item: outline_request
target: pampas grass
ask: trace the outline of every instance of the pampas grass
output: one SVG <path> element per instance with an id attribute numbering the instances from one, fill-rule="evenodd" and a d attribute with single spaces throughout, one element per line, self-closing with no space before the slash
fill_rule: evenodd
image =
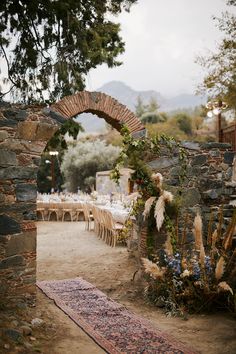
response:
<path id="1" fill-rule="evenodd" d="M 213 250 L 215 250 L 216 244 L 216 242 L 218 237 L 217 228 L 213 233 L 211 242 L 211 246 Z"/>
<path id="2" fill-rule="evenodd" d="M 233 237 L 236 225 L 236 213 L 234 210 L 234 213 L 230 223 L 227 228 L 223 243 L 224 248 L 227 252 L 227 250 L 232 248 L 232 245 Z"/>
<path id="3" fill-rule="evenodd" d="M 154 263 L 146 258 L 143 258 L 141 259 L 143 264 L 145 273 L 149 274 L 153 279 L 163 278 L 165 272 L 166 271 L 162 269 L 155 263 Z"/>
<path id="4" fill-rule="evenodd" d="M 162 187 L 163 180 L 163 176 L 159 173 L 155 173 L 157 174 L 152 174 L 151 178 L 154 183 L 155 184 L 157 188 L 161 189 Z"/>
<path id="5" fill-rule="evenodd" d="M 217 280 L 221 279 L 224 273 L 225 262 L 223 257 L 221 256 L 218 261 L 216 265 L 215 272 L 215 276 L 216 280 Z"/>
<path id="6" fill-rule="evenodd" d="M 173 197 L 172 193 L 167 191 L 163 191 L 162 195 L 158 198 L 155 208 L 154 215 L 158 232 L 163 224 L 164 220 L 165 204 L 168 203 L 172 202 L 173 198 Z"/>
<path id="7" fill-rule="evenodd" d="M 143 214 L 144 218 L 144 220 L 149 216 L 152 205 L 156 199 L 156 197 L 151 197 L 145 202 L 145 206 Z"/>
<path id="8" fill-rule="evenodd" d="M 164 245 L 164 249 L 167 255 L 172 256 L 173 256 L 173 245 L 172 247 L 170 232 L 169 234 L 168 232 L 166 241 Z"/>
<path id="9" fill-rule="evenodd" d="M 201 250 L 202 244 L 203 246 L 202 231 L 202 220 L 200 214 L 198 213 L 195 218 L 194 221 L 194 227 L 193 232 L 195 239 L 195 244 L 196 250 Z"/>
<path id="10" fill-rule="evenodd" d="M 229 291 L 233 296 L 233 291 L 231 287 L 224 281 L 223 281 L 219 283 L 218 286 L 218 292 L 223 292 L 221 291 L 225 292 Z"/>
<path id="11" fill-rule="evenodd" d="M 205 257 L 206 257 L 204 245 L 202 243 L 200 250 L 200 264 L 202 269 L 205 268 Z"/>

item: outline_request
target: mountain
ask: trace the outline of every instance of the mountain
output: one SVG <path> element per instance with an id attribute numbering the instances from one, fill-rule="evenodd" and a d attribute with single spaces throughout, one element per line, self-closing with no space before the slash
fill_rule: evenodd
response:
<path id="1" fill-rule="evenodd" d="M 193 108 L 201 104 L 206 104 L 206 98 L 201 98 L 197 96 L 189 94 L 183 94 L 170 98 L 166 98 L 162 96 L 159 92 L 153 90 L 141 91 L 137 91 L 133 89 L 124 83 L 119 81 L 112 81 L 105 84 L 101 87 L 96 90 L 96 91 L 105 93 L 113 97 L 123 104 L 127 106 L 130 110 L 134 112 L 138 97 L 140 97 L 144 104 L 148 104 L 151 98 L 155 98 L 160 106 L 160 111 L 172 111 L 180 109 L 186 109 Z M 93 115 L 89 113 L 87 114 L 82 114 L 77 118 L 82 124 L 86 131 L 91 132 L 100 132 L 106 130 L 106 124 L 104 120 Z"/>
<path id="2" fill-rule="evenodd" d="M 122 82 L 118 81 L 112 81 L 104 85 L 97 90 L 98 91 L 105 93 L 115 98 L 120 102 L 128 107 L 130 110 L 135 111 L 135 106 L 137 102 L 139 96 L 142 100 L 144 104 L 148 104 L 150 100 L 150 98 L 152 98 L 156 99 L 159 105 L 163 105 L 165 102 L 164 96 L 163 98 L 160 93 L 153 90 L 143 91 L 138 91 L 134 90 L 127 85 Z"/>

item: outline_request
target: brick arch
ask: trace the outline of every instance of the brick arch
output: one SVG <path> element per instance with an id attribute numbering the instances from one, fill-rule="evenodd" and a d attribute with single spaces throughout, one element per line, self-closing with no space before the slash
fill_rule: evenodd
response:
<path id="1" fill-rule="evenodd" d="M 103 118 L 111 125 L 120 132 L 122 125 L 121 123 L 126 124 L 132 134 L 142 135 L 145 134 L 145 129 L 143 125 L 140 120 L 136 117 L 134 113 L 130 111 L 127 107 L 120 103 L 115 99 L 110 96 L 100 92 L 94 92 L 82 91 L 71 96 L 67 96 L 58 102 L 50 106 L 50 110 L 53 112 L 58 113 L 65 118 L 71 118 L 81 113 L 88 112 L 96 115 L 101 118 Z"/>

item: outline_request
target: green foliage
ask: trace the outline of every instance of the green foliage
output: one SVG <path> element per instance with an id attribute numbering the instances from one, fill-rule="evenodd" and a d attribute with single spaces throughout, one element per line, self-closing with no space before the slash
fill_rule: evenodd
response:
<path id="1" fill-rule="evenodd" d="M 174 138 L 167 136 L 164 134 L 156 135 L 152 137 L 144 137 L 140 139 L 135 139 L 130 133 L 127 127 L 125 125 L 121 131 L 123 138 L 123 146 L 110 177 L 118 183 L 120 176 L 120 168 L 125 167 L 129 167 L 135 171 L 132 176 L 132 178 L 139 186 L 140 191 L 145 198 L 155 195 L 159 195 L 159 192 L 151 180 L 152 171 L 148 167 L 146 162 L 151 155 L 156 157 L 160 155 L 161 148 L 165 147 L 170 153 L 177 149 L 179 153 L 180 166 L 182 166 L 183 172 L 186 168 L 186 156 L 184 150 L 179 145 Z M 185 172 L 178 177 L 181 179 Z"/>
<path id="2" fill-rule="evenodd" d="M 72 137 L 75 141 L 76 140 L 79 133 L 80 132 L 84 132 L 84 130 L 81 124 L 77 122 L 72 119 L 69 119 L 63 124 L 59 130 L 57 130 L 53 137 L 49 140 L 45 149 L 45 151 L 56 150 L 58 150 L 62 152 L 68 148 L 67 143 L 65 139 L 65 135 L 67 134 Z"/>
<path id="3" fill-rule="evenodd" d="M 151 124 L 153 124 L 161 122 L 161 123 L 167 121 L 168 117 L 166 113 L 162 112 L 158 113 L 160 112 L 151 111 L 153 112 L 149 111 L 151 112 L 147 112 L 143 114 L 142 113 L 141 120 L 144 125 L 148 123 Z"/>
<path id="4" fill-rule="evenodd" d="M 142 119 L 142 117 L 146 114 L 151 114 L 155 115 L 160 107 L 155 98 L 151 97 L 149 103 L 150 104 L 144 104 L 142 99 L 139 95 L 137 99 L 137 103 L 135 106 L 135 112 L 136 116 Z M 161 115 L 165 116 L 165 113 L 163 113 L 159 115 Z"/>
<path id="5" fill-rule="evenodd" d="M 149 112 L 154 112 L 158 111 L 160 107 L 155 98 L 151 97 L 147 108 Z"/>
<path id="6" fill-rule="evenodd" d="M 18 100 L 25 102 L 43 101 L 49 97 L 49 101 L 54 101 L 83 89 L 85 78 L 90 69 L 94 68 L 101 64 L 106 63 L 110 68 L 122 64 L 116 59 L 124 50 L 124 43 L 120 36 L 120 25 L 109 20 L 109 15 L 117 15 L 124 9 L 129 11 L 130 6 L 138 0 L 106 0 L 102 1 L 96 0 L 59 0 L 55 1 L 35 0 L 5 0 L 0 2 L 0 16 L 2 20 L 0 27 L 0 56 L 6 61 L 8 72 L 6 80 L 10 85 L 10 89 Z"/>
<path id="7" fill-rule="evenodd" d="M 83 132 L 84 130 L 80 123 L 76 122 L 72 119 L 70 119 L 63 124 L 59 130 L 57 130 L 53 137 L 49 140 L 47 144 L 44 152 L 41 157 L 41 161 L 37 177 L 37 187 L 39 192 L 44 193 L 49 193 L 52 187 L 51 166 L 50 164 L 53 161 L 50 159 L 54 158 L 55 175 L 55 179 L 56 189 L 60 191 L 64 182 L 63 177 L 60 171 L 60 165 L 63 155 L 65 151 L 68 147 L 65 137 L 66 133 L 67 134 L 72 137 L 76 140 L 79 132 Z M 49 151 L 58 151 L 58 155 L 56 158 L 49 155 Z M 49 163 L 46 163 L 47 160 Z"/>
<path id="8" fill-rule="evenodd" d="M 198 56 L 197 61 L 206 71 L 206 75 L 202 84 L 199 88 L 199 91 L 205 94 L 205 90 L 213 99 L 220 98 L 226 101 L 231 109 L 236 110 L 236 17 L 235 12 L 230 13 L 229 11 L 222 13 L 222 18 L 213 18 L 217 23 L 217 27 L 223 32 L 224 36 L 220 43 L 216 52 L 215 53 L 211 53 L 207 56 Z M 236 6 L 236 0 L 227 1 L 228 6 Z"/>
<path id="9" fill-rule="evenodd" d="M 139 95 L 137 99 L 137 104 L 135 106 L 135 113 L 137 117 L 141 117 L 145 112 L 146 111 L 146 107 L 143 103 L 143 101 L 141 97 Z"/>
<path id="10" fill-rule="evenodd" d="M 69 146 L 68 150 L 65 152 L 62 163 L 61 169 L 64 175 L 65 181 L 65 186 L 69 191 L 73 192 L 77 192 L 79 187 L 82 191 L 90 191 L 94 184 L 96 173 L 97 172 L 111 169 L 113 166 L 115 161 L 119 155 L 120 149 L 111 145 L 107 145 L 104 141 L 97 140 L 95 141 L 80 142 L 75 146 Z"/>
<path id="11" fill-rule="evenodd" d="M 178 125 L 180 130 L 182 131 L 187 135 L 192 135 L 192 122 L 191 117 L 184 113 L 179 113 L 175 115 L 174 115 L 173 119 L 176 120 L 176 121 Z"/>

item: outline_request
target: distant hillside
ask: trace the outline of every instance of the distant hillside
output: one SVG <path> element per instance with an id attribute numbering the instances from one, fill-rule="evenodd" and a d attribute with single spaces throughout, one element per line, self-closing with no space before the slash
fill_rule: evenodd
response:
<path id="1" fill-rule="evenodd" d="M 134 90 L 124 83 L 119 81 L 112 81 L 105 84 L 101 87 L 96 90 L 96 91 L 105 93 L 115 98 L 120 102 L 128 107 L 132 111 L 134 112 L 138 97 L 142 97 L 141 98 L 144 104 L 148 104 L 151 98 L 155 98 L 160 106 L 160 110 L 165 111 L 172 111 L 180 109 L 193 108 L 197 106 L 206 102 L 206 100 L 194 95 L 186 94 L 178 95 L 172 98 L 166 98 L 162 96 L 159 92 L 153 90 L 143 91 L 138 91 Z M 81 114 L 78 119 L 82 124 L 86 131 L 91 132 L 100 132 L 106 130 L 106 125 L 104 119 L 99 119 L 95 116 L 91 114 Z"/>
<path id="2" fill-rule="evenodd" d="M 122 82 L 118 81 L 113 81 L 104 85 L 97 90 L 98 91 L 103 92 L 115 98 L 123 104 L 133 111 L 135 111 L 135 106 L 137 102 L 138 97 L 140 96 L 143 101 L 144 104 L 147 104 L 150 100 L 151 97 L 156 99 L 159 105 L 163 105 L 165 103 L 165 99 L 162 97 L 160 93 L 153 90 L 145 91 L 136 91 L 131 88 L 127 85 Z"/>

